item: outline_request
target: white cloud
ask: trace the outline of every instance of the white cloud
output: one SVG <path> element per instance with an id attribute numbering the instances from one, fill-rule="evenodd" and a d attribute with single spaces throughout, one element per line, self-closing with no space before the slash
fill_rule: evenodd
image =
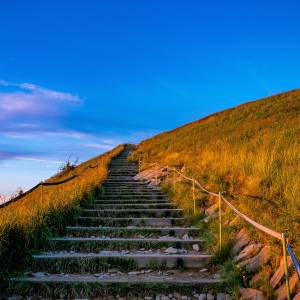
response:
<path id="1" fill-rule="evenodd" d="M 27 161 L 42 162 L 51 163 L 56 164 L 60 164 L 64 162 L 55 160 L 43 159 L 39 158 L 25 157 L 19 156 L 14 159 Z"/>
<path id="2" fill-rule="evenodd" d="M 111 145 L 97 143 L 87 143 L 83 145 L 84 147 L 92 149 L 110 150 L 111 149 L 115 146 Z"/>
<path id="3" fill-rule="evenodd" d="M 10 87 L 14 87 L 22 90 L 29 91 L 35 94 L 38 94 L 50 99 L 57 100 L 73 102 L 82 102 L 82 100 L 76 95 L 74 95 L 70 93 L 57 91 L 50 89 L 31 83 L 19 83 L 21 84 L 9 82 L 4 80 L 0 80 L 0 86 Z"/>
<path id="4" fill-rule="evenodd" d="M 61 92 L 49 89 L 30 83 L 24 83 L 17 85 L 21 88 L 25 90 L 28 90 L 46 97 L 47 98 L 54 99 L 62 101 L 77 102 L 77 103 L 82 101 L 81 100 L 77 95 L 70 94 L 72 93 Z"/>
<path id="5" fill-rule="evenodd" d="M 24 83 L 18 84 L 9 82 L 4 80 L 0 80 L 0 86 L 4 87 L 6 91 L 0 92 L 0 118 L 4 118 L 18 116 L 49 116 L 58 114 L 61 109 L 61 103 L 79 104 L 83 101 L 76 95 L 69 93 L 57 91 L 42 87 L 32 83 Z M 6 89 L 11 87 L 12 91 Z"/>

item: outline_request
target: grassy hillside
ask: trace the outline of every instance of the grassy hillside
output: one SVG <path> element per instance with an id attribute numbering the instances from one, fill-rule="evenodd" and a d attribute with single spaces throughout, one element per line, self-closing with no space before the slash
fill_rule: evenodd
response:
<path id="1" fill-rule="evenodd" d="M 213 191 L 225 191 L 234 198 L 233 203 L 249 216 L 258 221 L 279 231 L 287 231 L 293 234 L 291 240 L 295 238 L 299 229 L 300 183 L 300 90 L 295 90 L 256 101 L 247 103 L 231 109 L 211 115 L 205 118 L 165 133 L 160 134 L 141 143 L 135 151 L 135 157 L 142 155 L 144 163 L 158 162 L 161 166 L 165 165 L 176 166 L 182 169 L 187 174 L 193 176 Z M 182 195 L 181 205 L 186 207 L 188 199 Z M 199 201 L 199 209 L 204 204 Z"/>
<path id="2" fill-rule="evenodd" d="M 32 192 L 6 207 L 0 209 L 0 278 L 5 276 L 6 271 L 20 269 L 29 257 L 30 252 L 41 247 L 48 237 L 58 232 L 63 230 L 65 223 L 70 221 L 76 216 L 81 202 L 87 200 L 92 194 L 97 192 L 97 187 L 105 180 L 108 168 L 111 158 L 120 153 L 124 148 L 124 146 L 119 146 L 111 151 L 85 162 L 74 168 L 69 169 L 54 176 L 47 180 L 47 182 L 57 182 L 68 178 L 76 174 L 81 176 L 60 185 L 43 187 L 43 198 L 41 198 L 41 186 Z M 91 166 L 94 168 L 87 168 Z"/>

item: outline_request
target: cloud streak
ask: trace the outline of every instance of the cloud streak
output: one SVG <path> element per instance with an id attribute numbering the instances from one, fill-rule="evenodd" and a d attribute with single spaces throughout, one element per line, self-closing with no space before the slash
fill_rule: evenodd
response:
<path id="1" fill-rule="evenodd" d="M 50 99 L 64 101 L 76 103 L 79 103 L 83 101 L 76 95 L 70 93 L 57 91 L 50 89 L 31 83 L 20 83 L 20 84 L 7 81 L 3 80 L 0 80 L 0 86 L 7 87 L 13 87 L 18 88 L 18 89 L 32 92 L 32 93 L 40 95 Z"/>
<path id="2" fill-rule="evenodd" d="M 26 117 L 58 115 L 61 110 L 61 106 L 65 104 L 79 104 L 83 102 L 78 96 L 70 93 L 62 92 L 42 87 L 32 83 L 21 83 L 21 84 L 9 82 L 4 80 L 0 80 L 0 86 L 7 91 L 0 92 L 0 118 L 5 119 L 18 116 Z"/>
<path id="3" fill-rule="evenodd" d="M 18 156 L 14 158 L 18 160 L 29 161 L 38 162 L 42 162 L 57 164 L 62 164 L 63 162 L 64 161 L 53 160 L 38 158 L 26 157 L 22 157 Z"/>

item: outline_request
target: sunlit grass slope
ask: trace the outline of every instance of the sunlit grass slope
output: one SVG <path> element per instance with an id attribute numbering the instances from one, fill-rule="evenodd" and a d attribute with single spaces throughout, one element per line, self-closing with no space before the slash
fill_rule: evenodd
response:
<path id="1" fill-rule="evenodd" d="M 58 186 L 43 186 L 43 197 L 41 197 L 41 187 L 12 204 L 0 209 L 0 268 L 2 272 L 9 269 L 13 270 L 17 267 L 19 267 L 26 261 L 26 256 L 29 252 L 42 246 L 48 236 L 63 229 L 65 224 L 71 220 L 76 214 L 79 208 L 80 203 L 96 192 L 98 187 L 106 178 L 109 164 L 112 158 L 121 152 L 124 148 L 123 145 L 116 148 L 111 151 L 85 162 L 72 169 L 60 173 L 50 178 L 47 182 L 56 182 L 64 180 L 74 175 L 84 174 Z"/>
<path id="2" fill-rule="evenodd" d="M 233 203 L 249 216 L 264 224 L 280 231 L 287 231 L 295 233 L 290 237 L 294 239 L 299 229 L 300 187 L 300 90 L 295 90 L 256 101 L 247 103 L 231 109 L 220 112 L 168 132 L 160 134 L 141 143 L 135 151 L 135 156 L 142 155 L 145 163 L 158 162 L 161 166 L 165 165 L 176 166 L 198 179 L 210 189 L 217 192 L 226 190 L 228 194 L 236 196 Z M 183 196 L 182 201 L 188 201 Z"/>

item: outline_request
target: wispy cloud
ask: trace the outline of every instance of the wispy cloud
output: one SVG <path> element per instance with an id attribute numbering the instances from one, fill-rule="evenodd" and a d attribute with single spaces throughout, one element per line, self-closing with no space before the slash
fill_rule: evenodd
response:
<path id="1" fill-rule="evenodd" d="M 26 157 L 22 157 L 18 156 L 14 159 L 27 161 L 42 162 L 51 163 L 58 164 L 62 164 L 63 162 L 64 161 L 53 160 L 38 158 Z"/>
<path id="2" fill-rule="evenodd" d="M 58 114 L 60 112 L 60 108 L 63 103 L 77 104 L 83 101 L 76 95 L 69 93 L 52 90 L 32 83 L 14 83 L 3 80 L 0 80 L 0 85 L 5 91 L 0 92 L 0 117 L 1 119 L 18 116 L 49 116 Z"/>
<path id="3" fill-rule="evenodd" d="M 7 87 L 14 87 L 23 90 L 29 91 L 35 94 L 38 94 L 47 98 L 55 100 L 74 102 L 77 103 L 82 101 L 78 96 L 67 92 L 62 92 L 50 89 L 31 83 L 13 83 L 8 81 L 2 80 L 0 80 L 0 86 Z"/>
<path id="4" fill-rule="evenodd" d="M 0 162 L 4 160 L 7 160 L 14 159 L 19 156 L 29 155 L 33 154 L 29 152 L 24 150 L 25 151 L 21 151 L 8 149 L 6 150 L 0 150 Z"/>
<path id="5" fill-rule="evenodd" d="M 96 143 L 87 143 L 83 145 L 85 148 L 94 149 L 109 150 L 113 148 L 113 145 L 104 144 Z"/>

